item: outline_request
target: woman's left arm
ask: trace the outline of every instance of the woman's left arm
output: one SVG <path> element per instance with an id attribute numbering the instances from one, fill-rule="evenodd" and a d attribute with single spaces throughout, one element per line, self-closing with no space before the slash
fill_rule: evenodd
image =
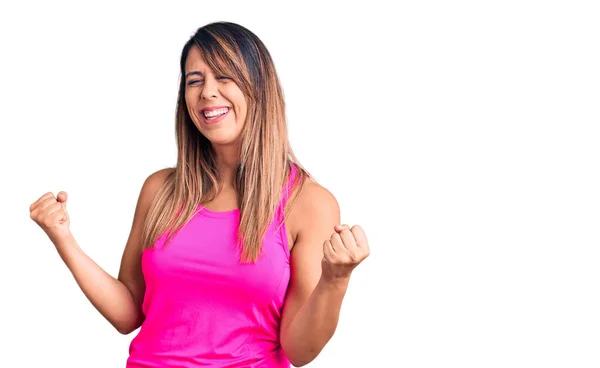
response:
<path id="1" fill-rule="evenodd" d="M 280 333 L 281 346 L 290 362 L 298 368 L 314 360 L 334 334 L 337 326 L 342 301 L 347 289 L 352 270 L 368 256 L 370 252 L 366 237 L 360 226 L 356 225 L 350 229 L 347 225 L 340 226 L 340 210 L 336 199 L 329 191 L 317 184 L 309 181 L 298 199 L 294 217 L 298 219 L 298 229 L 291 256 L 291 276 L 283 312 Z"/>

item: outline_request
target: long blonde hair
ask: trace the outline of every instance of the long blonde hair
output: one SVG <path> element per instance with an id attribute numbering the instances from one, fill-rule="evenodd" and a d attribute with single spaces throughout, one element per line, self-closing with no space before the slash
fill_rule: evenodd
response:
<path id="1" fill-rule="evenodd" d="M 166 231 L 170 231 L 166 242 L 193 217 L 199 204 L 209 202 L 217 195 L 221 178 L 216 165 L 215 154 L 209 140 L 201 134 L 189 116 L 185 101 L 185 64 L 189 51 L 194 45 L 198 46 L 203 58 L 211 69 L 217 73 L 229 76 L 239 87 L 248 101 L 247 116 L 241 135 L 241 152 L 240 163 L 235 176 L 234 185 L 238 195 L 238 207 L 240 211 L 240 221 L 238 231 L 238 243 L 241 253 L 240 261 L 246 263 L 255 262 L 260 255 L 262 241 L 269 225 L 274 217 L 292 164 L 298 169 L 292 187 L 301 190 L 309 174 L 298 161 L 291 148 L 288 136 L 283 92 L 270 54 L 259 38 L 246 28 L 232 22 L 216 22 L 200 27 L 184 46 L 180 61 L 180 79 L 176 113 L 177 166 L 167 176 L 165 181 L 153 200 L 145 221 L 142 237 L 142 250 L 153 247 L 157 239 Z M 293 206 L 288 205 L 284 217 Z"/>

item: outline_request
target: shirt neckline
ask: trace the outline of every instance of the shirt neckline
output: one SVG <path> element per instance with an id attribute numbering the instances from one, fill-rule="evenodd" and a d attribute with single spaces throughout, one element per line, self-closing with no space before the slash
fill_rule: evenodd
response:
<path id="1" fill-rule="evenodd" d="M 237 208 L 232 210 L 226 211 L 214 211 L 207 208 L 201 205 L 198 205 L 197 210 L 199 210 L 198 214 L 199 213 L 209 217 L 218 218 L 222 218 L 233 217 L 237 215 L 241 209 Z"/>

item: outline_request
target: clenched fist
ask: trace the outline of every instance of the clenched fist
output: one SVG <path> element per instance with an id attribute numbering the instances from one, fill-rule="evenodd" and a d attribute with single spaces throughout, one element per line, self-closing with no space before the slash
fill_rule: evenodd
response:
<path id="1" fill-rule="evenodd" d="M 70 222 L 66 207 L 67 193 L 61 190 L 56 197 L 50 192 L 43 195 L 30 206 L 30 218 L 38 224 L 55 244 L 67 238 L 71 235 L 70 230 Z"/>
<path id="2" fill-rule="evenodd" d="M 350 229 L 348 225 L 336 225 L 334 229 L 335 231 L 328 240 L 325 241 L 323 245 L 324 257 L 322 261 L 322 268 L 323 276 L 329 279 L 349 278 L 352 270 L 370 254 L 370 250 L 366 236 L 363 230 L 359 225 L 355 225 Z"/>

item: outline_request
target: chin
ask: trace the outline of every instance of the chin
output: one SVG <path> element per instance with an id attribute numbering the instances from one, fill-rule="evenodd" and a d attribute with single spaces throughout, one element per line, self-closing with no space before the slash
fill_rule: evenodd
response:
<path id="1" fill-rule="evenodd" d="M 235 144 L 239 142 L 239 136 L 225 135 L 227 136 L 221 135 L 206 135 L 205 133 L 205 137 L 214 145 L 230 145 Z"/>

